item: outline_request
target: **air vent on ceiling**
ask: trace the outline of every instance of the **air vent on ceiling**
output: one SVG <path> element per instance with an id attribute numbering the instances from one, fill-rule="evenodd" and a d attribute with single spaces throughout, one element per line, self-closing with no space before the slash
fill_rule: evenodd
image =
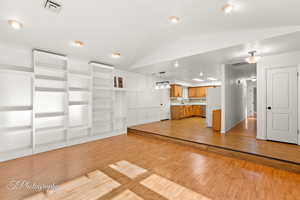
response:
<path id="1" fill-rule="evenodd" d="M 44 8 L 50 11 L 55 13 L 59 13 L 61 11 L 62 5 L 58 3 L 51 0 L 46 0 L 45 5 L 44 3 Z"/>

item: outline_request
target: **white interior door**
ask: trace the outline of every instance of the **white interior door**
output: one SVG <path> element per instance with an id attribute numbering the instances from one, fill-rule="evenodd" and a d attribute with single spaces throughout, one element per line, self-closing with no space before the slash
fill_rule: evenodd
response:
<path id="1" fill-rule="evenodd" d="M 297 134 L 298 126 L 298 107 L 297 103 L 298 99 L 297 94 L 298 96 L 297 70 L 298 71 L 296 66 L 294 67 L 288 67 L 271 69 L 267 71 L 267 135 L 267 139 L 270 140 L 278 141 L 297 144 L 298 142 L 298 132 Z"/>

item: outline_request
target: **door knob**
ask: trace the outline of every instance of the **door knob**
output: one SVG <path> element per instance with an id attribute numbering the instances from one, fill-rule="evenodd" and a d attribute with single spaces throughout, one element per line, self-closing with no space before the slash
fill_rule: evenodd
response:
<path id="1" fill-rule="evenodd" d="M 272 109 L 271 106 L 268 106 L 267 109 L 270 110 Z"/>

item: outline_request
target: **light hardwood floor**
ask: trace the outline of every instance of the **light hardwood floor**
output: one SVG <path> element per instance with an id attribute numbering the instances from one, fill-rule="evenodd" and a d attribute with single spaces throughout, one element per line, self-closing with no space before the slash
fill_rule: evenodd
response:
<path id="1" fill-rule="evenodd" d="M 179 120 L 172 120 L 157 122 L 136 126 L 130 127 L 129 130 L 135 130 L 153 134 L 195 142 L 200 144 L 204 144 L 247 153 L 254 154 L 270 158 L 286 161 L 297 164 L 300 164 L 300 146 L 296 145 L 283 143 L 260 140 L 256 139 L 256 118 L 250 118 L 242 122 L 225 134 L 221 134 L 218 132 L 214 132 L 211 128 L 207 128 L 205 124 L 205 119 L 193 117 L 194 118 L 190 118 Z"/>
<path id="2" fill-rule="evenodd" d="M 162 180 L 170 185 L 170 189 L 179 188 L 186 194 L 198 195 L 187 191 L 192 191 L 206 198 L 214 200 L 229 200 L 233 199 L 240 200 L 266 200 L 299 199 L 300 195 L 299 184 L 300 186 L 300 175 L 295 173 L 285 171 L 204 151 L 198 148 L 174 143 L 163 140 L 136 135 L 123 135 L 110 138 L 44 153 L 1 163 L 0 164 L 0 200 L 18 200 L 36 193 L 34 191 L 22 189 L 11 191 L 7 187 L 11 180 L 25 180 L 39 184 L 60 184 L 82 176 L 96 170 L 100 171 L 121 185 L 117 188 L 101 197 L 97 200 L 108 200 L 125 195 L 138 199 L 138 197 L 147 200 L 172 200 L 173 196 L 162 191 L 155 186 L 158 180 Z M 142 168 L 148 170 L 134 179 L 123 174 L 133 171 L 122 170 L 122 173 L 108 166 L 124 160 Z M 122 166 L 128 169 L 128 164 L 124 165 L 119 163 L 118 166 Z M 186 199 L 183 196 L 179 199 Z"/>

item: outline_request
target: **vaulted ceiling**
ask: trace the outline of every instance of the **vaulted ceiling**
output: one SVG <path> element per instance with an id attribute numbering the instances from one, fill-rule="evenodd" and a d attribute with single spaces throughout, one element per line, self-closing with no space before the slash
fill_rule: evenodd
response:
<path id="1" fill-rule="evenodd" d="M 225 16 L 220 8 L 227 2 L 223 0 L 165 0 L 161 1 L 145 0 L 56 0 L 64 6 L 59 14 L 53 13 L 43 8 L 44 0 L 0 0 L 0 43 L 11 43 L 24 46 L 49 50 L 89 60 L 96 60 L 113 64 L 120 68 L 127 69 L 134 69 L 148 65 L 214 50 L 248 42 L 259 40 L 300 30 L 300 14 L 299 10 L 300 1 L 296 0 L 285 1 L 279 0 L 231 0 L 235 7 L 233 14 Z M 16 19 L 23 23 L 23 29 L 16 31 L 10 28 L 6 20 Z M 83 41 L 86 45 L 81 48 L 76 48 L 70 44 L 75 40 Z M 177 16 L 181 19 L 179 24 L 171 24 L 167 17 Z M 110 55 L 114 52 L 121 52 L 121 59 L 112 59 Z"/>
<path id="2" fill-rule="evenodd" d="M 211 82 L 207 81 L 207 77 L 213 77 L 220 80 L 221 76 L 221 64 L 238 64 L 237 67 L 247 73 L 248 67 L 250 65 L 241 65 L 245 62 L 245 58 L 249 56 L 248 52 L 254 49 L 257 50 L 258 56 L 266 56 L 293 51 L 300 51 L 300 32 L 296 32 L 288 34 L 253 42 L 254 43 L 236 45 L 231 47 L 211 51 L 168 61 L 161 62 L 136 68 L 133 71 L 145 74 L 153 74 L 157 76 L 161 71 L 166 72 L 165 78 L 174 81 L 183 81 L 189 84 L 199 84 L 199 82 L 191 80 L 195 78 L 206 80 L 206 82 L 201 82 L 202 85 Z M 203 75 L 199 76 L 202 71 Z"/>

